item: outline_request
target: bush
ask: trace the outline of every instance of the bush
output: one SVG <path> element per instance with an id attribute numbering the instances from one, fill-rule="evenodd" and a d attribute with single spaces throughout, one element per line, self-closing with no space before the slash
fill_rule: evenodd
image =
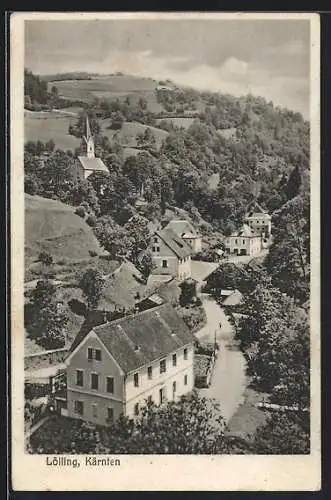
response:
<path id="1" fill-rule="evenodd" d="M 89 250 L 89 255 L 92 257 L 96 257 L 98 256 L 97 252 L 93 250 Z"/>
<path id="2" fill-rule="evenodd" d="M 50 253 L 46 251 L 41 251 L 38 256 L 38 260 L 42 263 L 48 266 L 50 266 L 53 262 L 53 258 Z"/>
<path id="3" fill-rule="evenodd" d="M 86 220 L 86 222 L 89 226 L 94 227 L 96 226 L 97 220 L 95 216 L 91 215 L 89 215 Z"/>
<path id="4" fill-rule="evenodd" d="M 85 217 L 85 211 L 84 207 L 80 206 L 75 210 L 75 214 L 83 218 Z"/>

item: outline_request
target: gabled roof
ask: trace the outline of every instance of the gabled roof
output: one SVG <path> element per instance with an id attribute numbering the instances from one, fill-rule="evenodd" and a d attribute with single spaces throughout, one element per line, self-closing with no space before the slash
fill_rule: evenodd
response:
<path id="1" fill-rule="evenodd" d="M 243 226 L 238 230 L 231 234 L 231 237 L 247 237 L 247 238 L 251 237 L 255 237 L 260 236 L 254 232 L 247 224 L 243 224 Z"/>
<path id="2" fill-rule="evenodd" d="M 257 218 L 271 218 L 267 211 L 262 208 L 257 201 L 253 201 L 247 208 L 246 219 L 249 219 L 250 217 Z"/>
<path id="3" fill-rule="evenodd" d="M 131 316 L 127 316 L 118 320 L 95 327 L 93 331 L 101 341 L 112 356 L 125 373 L 131 372 L 145 365 L 163 357 L 189 344 L 194 342 L 194 337 L 184 322 L 178 315 L 174 308 L 169 305 L 165 304 L 160 306 Z M 80 338 L 78 344 L 74 341 L 71 352 L 82 342 L 83 338 Z"/>
<path id="4" fill-rule="evenodd" d="M 103 171 L 107 173 L 109 173 L 109 171 L 101 159 L 95 157 L 91 158 L 84 156 L 78 156 L 78 159 L 80 163 L 84 169 L 85 170 Z"/>
<path id="5" fill-rule="evenodd" d="M 161 238 L 164 243 L 168 246 L 177 257 L 181 259 L 191 255 L 192 251 L 191 247 L 182 239 L 171 229 L 163 229 L 154 233 Z"/>
<path id="6" fill-rule="evenodd" d="M 198 238 L 199 236 L 195 230 L 191 223 L 185 220 L 171 220 L 164 229 L 170 229 L 174 231 L 178 236 L 185 237 Z"/>
<path id="7" fill-rule="evenodd" d="M 129 261 L 125 261 L 110 275 L 106 279 L 105 285 L 103 289 L 101 298 L 98 305 L 98 309 L 108 310 L 110 305 L 115 305 L 127 309 L 134 306 L 138 299 L 138 297 L 143 295 L 147 287 L 141 274 L 135 266 Z"/>

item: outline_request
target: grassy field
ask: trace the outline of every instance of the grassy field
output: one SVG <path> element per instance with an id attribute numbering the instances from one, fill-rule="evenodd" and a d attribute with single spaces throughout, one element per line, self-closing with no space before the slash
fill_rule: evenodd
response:
<path id="1" fill-rule="evenodd" d="M 161 121 L 165 121 L 169 123 L 173 123 L 174 126 L 179 127 L 186 129 L 195 121 L 195 118 L 191 117 L 183 118 L 185 117 L 175 117 L 171 118 L 157 119 L 156 122 L 157 124 L 161 122 Z"/>
<path id="2" fill-rule="evenodd" d="M 95 98 L 115 100 L 116 99 L 124 100 L 128 96 L 133 103 L 136 103 L 140 97 L 146 98 L 148 102 L 148 109 L 156 114 L 164 109 L 157 101 L 155 91 L 157 83 L 150 78 L 146 78 L 136 77 L 128 75 L 116 76 L 105 75 L 86 80 L 67 80 L 51 82 L 47 83 L 49 91 L 53 85 L 57 87 L 59 96 L 71 100 L 80 100 L 88 103 L 92 102 Z"/>
<path id="3" fill-rule="evenodd" d="M 73 207 L 68 206 L 58 201 L 48 199 L 37 196 L 31 196 L 25 193 L 25 255 L 27 268 L 35 261 L 39 253 L 43 250 L 50 252 L 54 259 L 65 258 L 71 260 L 82 260 L 90 257 L 89 251 L 102 252 L 92 230 L 79 216 L 75 215 Z"/>
<path id="4" fill-rule="evenodd" d="M 121 130 L 117 131 L 112 130 L 107 128 L 109 124 L 109 120 L 103 120 L 101 123 L 104 135 L 112 139 L 116 137 L 120 144 L 125 147 L 134 148 L 138 145 L 136 139 L 137 134 L 142 133 L 148 128 L 152 131 L 155 137 L 156 141 L 157 148 L 159 148 L 167 136 L 169 132 L 153 127 L 144 125 L 140 123 L 136 122 L 125 122 Z"/>
<path id="5" fill-rule="evenodd" d="M 24 122 L 24 138 L 25 142 L 30 141 L 37 141 L 48 142 L 51 138 L 54 142 L 56 147 L 65 150 L 69 149 L 73 150 L 80 145 L 80 139 L 68 134 L 68 128 L 70 123 L 75 123 L 76 117 L 72 115 L 67 115 L 63 113 L 53 112 L 31 112 L 25 111 Z"/>

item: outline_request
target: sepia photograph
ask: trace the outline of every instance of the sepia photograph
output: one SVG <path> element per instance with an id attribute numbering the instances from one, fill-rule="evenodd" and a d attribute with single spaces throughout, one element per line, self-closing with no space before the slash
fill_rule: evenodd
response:
<path id="1" fill-rule="evenodd" d="M 24 457 L 26 473 L 39 460 L 45 475 L 38 489 L 60 489 L 62 484 L 87 489 L 93 474 L 121 474 L 123 489 L 131 489 L 122 479 L 142 462 L 140 478 L 132 479 L 132 488 L 144 489 L 160 458 L 158 474 L 172 473 L 172 479 L 150 480 L 150 490 L 164 485 L 176 490 L 175 476 L 192 456 L 195 461 L 176 486 L 192 485 L 216 489 L 232 479 L 232 488 L 250 489 L 265 477 L 260 489 L 280 489 L 289 484 L 300 490 L 300 472 L 305 490 L 319 488 L 319 334 L 319 20 L 317 14 L 208 14 L 13 14 L 11 35 L 12 243 L 13 458 Z M 14 484 L 29 486 L 29 479 L 14 466 Z M 241 480 L 231 461 L 243 459 Z M 222 459 L 232 477 L 220 479 Z M 210 478 L 199 478 L 207 464 L 211 463 Z M 276 463 L 284 468 L 277 474 Z"/>

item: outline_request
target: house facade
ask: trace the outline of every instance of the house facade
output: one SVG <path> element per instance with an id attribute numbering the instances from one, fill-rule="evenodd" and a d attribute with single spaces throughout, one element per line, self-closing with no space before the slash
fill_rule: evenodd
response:
<path id="1" fill-rule="evenodd" d="M 152 273 L 156 275 L 168 275 L 176 277 L 183 280 L 191 277 L 191 254 L 193 253 L 191 247 L 173 231 L 168 228 L 155 232 L 152 237 L 150 249 L 154 266 Z"/>
<path id="2" fill-rule="evenodd" d="M 86 152 L 86 156 L 78 156 L 74 164 L 73 169 L 73 175 L 78 179 L 84 180 L 88 178 L 92 173 L 97 172 L 103 172 L 108 174 L 109 172 L 106 166 L 100 158 L 95 157 L 95 153 L 94 140 L 90 129 L 89 122 L 87 116 L 86 123 L 86 136 L 84 136 L 84 140 L 86 144 L 87 151 Z"/>
<path id="3" fill-rule="evenodd" d="M 199 235 L 193 226 L 188 221 L 184 220 L 171 220 L 165 228 L 166 229 L 171 229 L 191 247 L 194 254 L 202 250 L 202 240 L 201 235 Z"/>
<path id="4" fill-rule="evenodd" d="M 225 250 L 227 254 L 243 255 L 252 256 L 258 255 L 262 249 L 262 238 L 260 234 L 256 233 L 245 223 L 242 228 L 226 238 L 225 243 Z"/>
<path id="5" fill-rule="evenodd" d="M 66 361 L 67 367 L 67 407 L 65 414 L 70 417 L 80 419 L 100 425 L 106 425 L 116 420 L 122 414 L 129 417 L 138 416 L 141 409 L 149 400 L 159 405 L 171 400 L 176 400 L 181 396 L 192 391 L 194 384 L 193 366 L 194 358 L 194 338 L 186 325 L 171 306 L 167 304 L 93 328 L 84 338 L 76 338 Z"/>
<path id="6" fill-rule="evenodd" d="M 245 223 L 256 233 L 261 235 L 262 239 L 261 243 L 263 248 L 267 248 L 270 244 L 271 240 L 271 217 L 258 203 L 254 203 L 249 210 L 246 215 L 245 219 Z"/>

